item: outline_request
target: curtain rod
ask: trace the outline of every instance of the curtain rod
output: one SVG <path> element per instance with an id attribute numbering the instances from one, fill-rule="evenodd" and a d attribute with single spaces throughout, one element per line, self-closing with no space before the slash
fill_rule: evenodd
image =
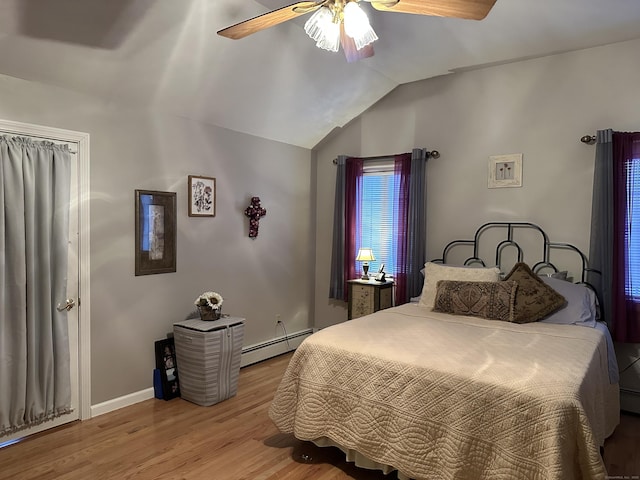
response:
<path id="1" fill-rule="evenodd" d="M 29 138 L 34 139 L 37 141 L 48 141 L 57 145 L 66 145 L 70 148 L 70 143 L 76 143 L 74 142 L 63 142 L 58 139 L 51 137 L 37 135 L 33 134 L 33 135 L 16 131 L 4 130 L 0 130 L 0 134 L 5 136 L 10 135 L 12 138 L 17 137 Z M 73 155 L 77 154 L 77 151 L 73 150 L 69 148 L 69 153 L 73 154 Z M 61 143 L 55 143 L 59 141 Z"/>
<path id="2" fill-rule="evenodd" d="M 580 140 L 581 142 L 587 144 L 592 144 L 596 142 L 596 136 L 589 135 L 585 135 L 580 138 Z"/>
<path id="3" fill-rule="evenodd" d="M 361 159 L 366 160 L 374 160 L 383 159 L 393 157 L 396 155 L 384 155 L 382 156 L 360 157 Z M 440 157 L 440 155 L 439 151 L 435 150 L 431 151 L 427 151 L 426 154 L 426 158 L 436 158 L 436 159 Z M 337 163 L 337 159 L 333 159 L 333 164 L 336 165 Z"/>

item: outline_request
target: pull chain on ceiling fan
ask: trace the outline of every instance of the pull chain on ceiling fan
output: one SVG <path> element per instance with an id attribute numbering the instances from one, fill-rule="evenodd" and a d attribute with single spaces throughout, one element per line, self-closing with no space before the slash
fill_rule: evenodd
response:
<path id="1" fill-rule="evenodd" d="M 349 62 L 373 56 L 372 43 L 378 39 L 370 24 L 365 12 L 357 5 L 361 1 L 369 3 L 377 10 L 382 11 L 478 20 L 485 18 L 497 0 L 320 0 L 318 1 L 301 1 L 269 12 L 218 31 L 219 35 L 234 39 L 238 39 L 303 15 L 314 12 L 305 25 L 305 32 L 315 41 L 317 47 L 337 53 L 341 44 Z"/>

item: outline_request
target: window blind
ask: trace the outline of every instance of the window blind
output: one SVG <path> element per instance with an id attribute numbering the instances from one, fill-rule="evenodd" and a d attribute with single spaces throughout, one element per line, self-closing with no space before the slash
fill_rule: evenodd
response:
<path id="1" fill-rule="evenodd" d="M 394 184 L 393 159 L 373 162 L 364 169 L 361 208 L 361 233 L 359 247 L 368 247 L 372 248 L 376 260 L 369 263 L 371 272 L 377 272 L 381 264 L 385 265 L 384 271 L 393 275 L 396 271 L 395 261 L 396 255 L 394 237 L 395 222 L 393 205 L 394 191 Z M 357 265 L 357 269 L 361 270 L 361 265 Z"/>
<path id="2" fill-rule="evenodd" d="M 626 261 L 627 265 L 626 272 L 625 291 L 626 295 L 631 297 L 636 300 L 640 300 L 640 158 L 629 159 L 625 163 L 626 177 L 627 203 L 626 208 L 625 241 Z"/>

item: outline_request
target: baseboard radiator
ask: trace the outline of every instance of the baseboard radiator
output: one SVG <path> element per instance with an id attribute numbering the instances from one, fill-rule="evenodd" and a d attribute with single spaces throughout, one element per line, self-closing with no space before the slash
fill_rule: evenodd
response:
<path id="1" fill-rule="evenodd" d="M 295 350 L 302 342 L 306 338 L 312 334 L 313 330 L 309 328 L 284 336 L 279 337 L 263 342 L 243 347 L 241 358 L 241 368 Z"/>

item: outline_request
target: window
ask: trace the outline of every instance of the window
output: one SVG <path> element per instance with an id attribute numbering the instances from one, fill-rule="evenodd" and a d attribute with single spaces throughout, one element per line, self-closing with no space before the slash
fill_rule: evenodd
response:
<path id="1" fill-rule="evenodd" d="M 631 158 L 625 161 L 626 179 L 626 208 L 624 237 L 625 245 L 625 260 L 627 267 L 627 277 L 625 283 L 625 291 L 626 295 L 636 301 L 640 301 L 640 158 Z"/>
<path id="2" fill-rule="evenodd" d="M 396 252 L 396 242 L 394 242 L 394 159 L 389 159 L 365 162 L 363 177 L 362 195 L 360 205 L 361 212 L 360 238 L 356 240 L 358 248 L 363 247 L 370 247 L 376 259 L 370 263 L 370 272 L 377 272 L 381 263 L 385 265 L 385 272 L 392 275 L 397 271 L 395 263 L 397 257 Z M 362 271 L 361 262 L 356 262 L 356 271 Z"/>
<path id="3" fill-rule="evenodd" d="M 416 160 L 425 160 L 425 150 L 416 150 L 411 153 L 405 153 L 374 160 L 354 157 L 339 159 L 336 180 L 336 207 L 334 215 L 334 228 L 329 297 L 346 301 L 348 296 L 348 281 L 362 275 L 362 263 L 355 260 L 357 251 L 361 248 L 371 247 L 376 259 L 370 266 L 372 273 L 379 269 L 380 263 L 385 263 L 385 271 L 394 276 L 395 290 L 395 304 L 399 305 L 408 301 L 422 286 L 419 269 L 424 263 L 425 226 L 423 218 L 425 162 L 413 162 L 412 155 L 417 155 Z"/>

